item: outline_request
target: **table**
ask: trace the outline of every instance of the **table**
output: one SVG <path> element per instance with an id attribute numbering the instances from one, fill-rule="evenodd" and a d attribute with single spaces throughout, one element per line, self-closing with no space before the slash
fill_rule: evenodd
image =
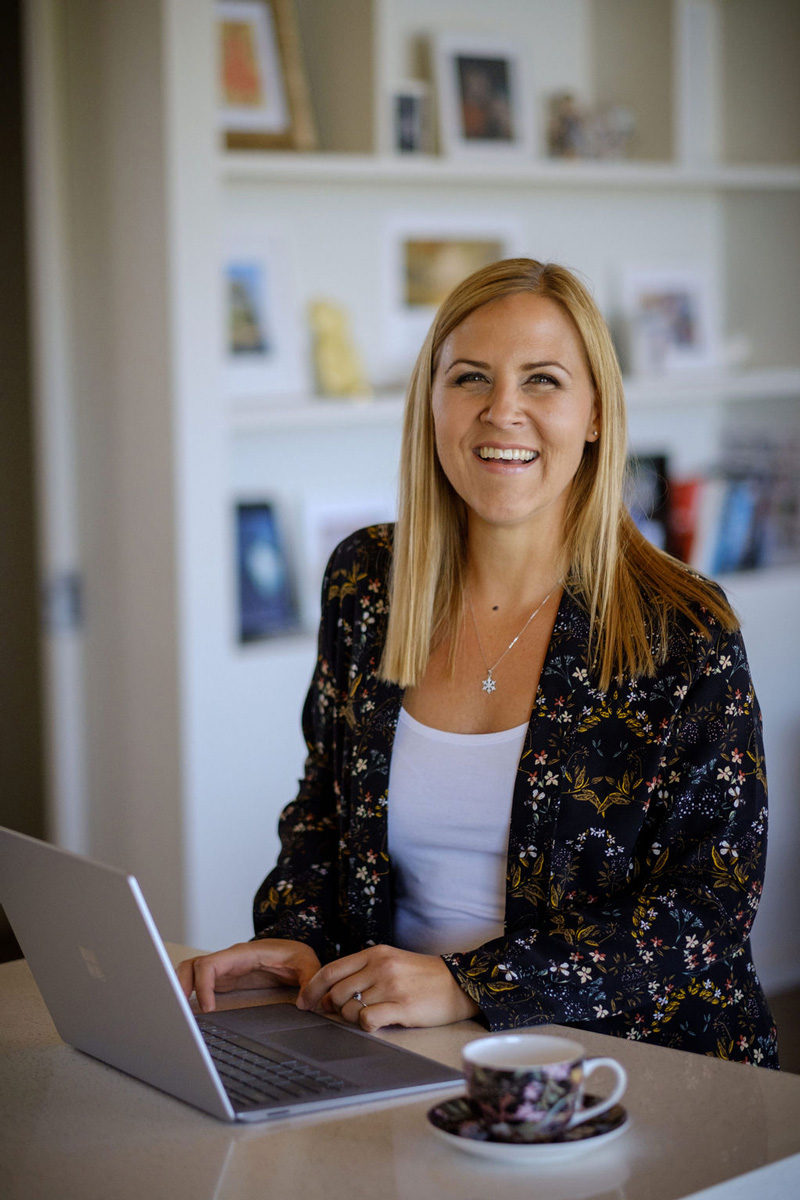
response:
<path id="1" fill-rule="evenodd" d="M 425 1119 L 433 1097 L 370 1103 L 339 1112 L 253 1126 L 227 1125 L 77 1052 L 60 1042 L 25 962 L 0 964 L 0 1195 L 6 1200 L 290 1200 L 483 1200 L 488 1196 L 511 1200 L 674 1200 L 711 1188 L 707 1200 L 736 1200 L 746 1196 L 769 1200 L 800 1195 L 800 1077 L 594 1034 L 579 1035 L 590 1054 L 613 1054 L 627 1069 L 630 1081 L 624 1102 L 632 1116 L 631 1127 L 619 1138 L 572 1163 L 509 1168 L 467 1156 L 436 1138 Z M 457 1066 L 463 1043 L 484 1031 L 473 1021 L 436 1029 L 384 1031 L 386 1039 Z M 286 991 L 225 996 L 221 1008 L 286 998 Z M 174 963 L 191 953 L 186 947 L 168 946 Z M 553 1026 L 549 1032 L 576 1033 Z"/>

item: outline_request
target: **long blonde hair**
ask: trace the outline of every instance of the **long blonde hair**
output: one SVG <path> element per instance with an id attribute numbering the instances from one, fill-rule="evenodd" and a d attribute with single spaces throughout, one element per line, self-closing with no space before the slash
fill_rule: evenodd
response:
<path id="1" fill-rule="evenodd" d="M 706 632 L 700 610 L 705 609 L 728 629 L 737 628 L 735 615 L 717 590 L 678 561 L 653 547 L 636 528 L 622 500 L 627 456 L 627 423 L 622 377 L 606 323 L 585 286 L 566 268 L 520 257 L 493 263 L 462 281 L 442 303 L 420 351 L 408 388 L 402 441 L 398 517 L 395 529 L 388 630 L 380 671 L 382 677 L 406 687 L 420 682 L 433 645 L 445 635 L 456 636 L 463 618 L 467 527 L 465 506 L 444 475 L 436 451 L 432 410 L 432 382 L 443 342 L 462 321 L 482 305 L 513 294 L 528 293 L 555 301 L 568 314 L 580 334 L 596 395 L 602 433 L 598 441 L 587 443 L 571 488 L 565 522 L 566 587 L 589 613 L 591 671 L 604 691 L 616 677 L 651 675 L 666 652 L 669 621 L 674 612 L 684 613 L 697 629 Z"/>

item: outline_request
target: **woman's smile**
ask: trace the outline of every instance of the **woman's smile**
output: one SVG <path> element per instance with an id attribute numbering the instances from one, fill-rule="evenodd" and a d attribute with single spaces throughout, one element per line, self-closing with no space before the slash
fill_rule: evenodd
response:
<path id="1" fill-rule="evenodd" d="M 514 467 L 524 466 L 538 459 L 539 455 L 537 451 L 528 448 L 516 446 L 502 446 L 483 444 L 475 449 L 475 453 L 482 462 L 505 467 Z"/>

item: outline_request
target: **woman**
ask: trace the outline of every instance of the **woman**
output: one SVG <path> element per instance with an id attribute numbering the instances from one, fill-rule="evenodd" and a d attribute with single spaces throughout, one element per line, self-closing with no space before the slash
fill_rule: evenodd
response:
<path id="1" fill-rule="evenodd" d="M 460 284 L 440 308 L 413 372 L 405 417 L 398 526 L 362 530 L 336 549 L 325 575 L 318 664 L 303 713 L 309 754 L 298 797 L 281 815 L 282 854 L 255 898 L 256 940 L 181 964 L 180 979 L 209 1011 L 216 991 L 281 982 L 299 985 L 298 1006 L 327 1008 L 370 1031 L 387 1024 L 432 1025 L 479 1016 L 493 1029 L 555 1022 L 776 1067 L 776 1035 L 750 956 L 748 936 L 761 888 L 766 842 L 766 788 L 759 713 L 736 620 L 721 591 L 644 541 L 622 503 L 626 427 L 622 381 L 606 326 L 585 288 L 564 268 L 517 259 L 492 264 Z"/>

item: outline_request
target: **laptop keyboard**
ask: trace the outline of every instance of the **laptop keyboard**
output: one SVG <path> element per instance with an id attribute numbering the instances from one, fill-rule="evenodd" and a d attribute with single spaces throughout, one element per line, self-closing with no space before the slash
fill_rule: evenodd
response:
<path id="1" fill-rule="evenodd" d="M 252 1107 L 275 1102 L 290 1103 L 298 1100 L 335 1095 L 347 1086 L 347 1081 L 271 1048 L 262 1046 L 256 1049 L 251 1041 L 244 1043 L 229 1031 L 204 1023 L 201 1032 L 218 1072 L 233 1103 L 238 1107 Z"/>

